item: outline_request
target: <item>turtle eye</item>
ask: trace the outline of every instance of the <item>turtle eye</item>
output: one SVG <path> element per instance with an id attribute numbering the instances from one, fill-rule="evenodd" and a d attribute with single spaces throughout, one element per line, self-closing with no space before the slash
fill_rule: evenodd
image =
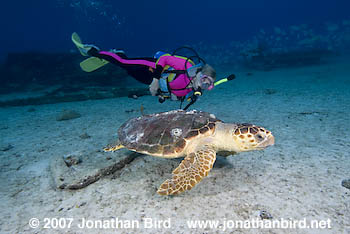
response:
<path id="1" fill-rule="evenodd" d="M 260 134 L 257 134 L 256 137 L 257 141 L 259 142 L 263 141 L 264 137 Z"/>

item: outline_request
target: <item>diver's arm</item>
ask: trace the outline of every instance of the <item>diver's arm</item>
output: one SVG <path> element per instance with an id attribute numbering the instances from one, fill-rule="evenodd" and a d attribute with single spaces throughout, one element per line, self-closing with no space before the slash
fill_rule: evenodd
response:
<path id="1" fill-rule="evenodd" d="M 153 72 L 153 77 L 157 79 L 160 79 L 161 77 L 161 75 L 163 71 L 164 67 L 160 65 L 157 64 L 156 67 Z"/>

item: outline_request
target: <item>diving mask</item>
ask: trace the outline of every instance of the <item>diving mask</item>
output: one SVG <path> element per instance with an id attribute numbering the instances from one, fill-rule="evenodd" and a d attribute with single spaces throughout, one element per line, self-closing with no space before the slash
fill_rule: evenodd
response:
<path id="1" fill-rule="evenodd" d="M 200 82 L 199 86 L 203 89 L 210 90 L 214 88 L 214 79 L 211 77 L 207 75 L 201 75 L 200 78 Z"/>

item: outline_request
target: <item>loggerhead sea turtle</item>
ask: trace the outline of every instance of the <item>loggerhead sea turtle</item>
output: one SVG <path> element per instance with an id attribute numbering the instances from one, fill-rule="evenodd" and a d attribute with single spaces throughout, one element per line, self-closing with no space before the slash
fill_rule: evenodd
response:
<path id="1" fill-rule="evenodd" d="M 206 176 L 212 168 L 216 158 L 216 152 L 221 151 L 231 152 L 231 154 L 245 151 L 260 150 L 274 144 L 274 137 L 271 132 L 261 127 L 246 123 L 240 124 L 224 123 L 218 119 L 212 114 L 200 111 L 191 111 L 175 110 L 172 111 L 142 116 L 137 118 L 133 118 L 124 123 L 118 130 L 118 135 L 119 139 L 118 143 L 103 149 L 106 151 L 114 151 L 124 147 L 130 150 L 149 155 L 165 158 L 170 158 L 185 157 L 178 167 L 172 172 L 172 178 L 165 181 L 159 188 L 157 193 L 161 195 L 173 195 L 178 194 L 186 190 L 190 190 Z"/>

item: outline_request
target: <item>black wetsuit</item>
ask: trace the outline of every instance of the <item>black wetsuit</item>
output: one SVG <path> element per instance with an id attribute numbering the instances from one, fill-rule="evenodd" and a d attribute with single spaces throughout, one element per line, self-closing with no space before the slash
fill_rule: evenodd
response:
<path id="1" fill-rule="evenodd" d="M 103 51 L 99 51 L 93 47 L 88 52 L 89 55 L 95 57 L 103 59 L 122 68 L 126 70 L 129 75 L 133 77 L 140 82 L 149 85 L 152 81 L 154 77 L 159 79 L 163 70 L 163 66 L 156 66 L 157 59 L 149 57 L 143 58 L 129 58 L 123 53 L 115 53 Z"/>

